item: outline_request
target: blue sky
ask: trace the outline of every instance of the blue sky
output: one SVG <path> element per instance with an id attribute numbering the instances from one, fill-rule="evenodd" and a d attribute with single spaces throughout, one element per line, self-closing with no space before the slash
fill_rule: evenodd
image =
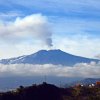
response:
<path id="1" fill-rule="evenodd" d="M 0 0 L 0 52 L 0 58 L 7 58 L 26 54 L 30 54 L 36 52 L 37 50 L 44 49 L 60 49 L 73 54 L 86 57 L 93 57 L 98 56 L 99 58 L 100 52 L 100 43 L 99 45 L 100 39 L 100 1 L 98 0 L 85 0 L 87 1 L 81 0 L 31 0 Z"/>

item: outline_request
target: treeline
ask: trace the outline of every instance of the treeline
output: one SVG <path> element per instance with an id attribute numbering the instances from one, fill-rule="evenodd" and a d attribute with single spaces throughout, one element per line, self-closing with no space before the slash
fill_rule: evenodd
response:
<path id="1" fill-rule="evenodd" d="M 44 83 L 40 85 L 33 84 L 32 86 L 26 87 L 21 86 L 15 90 L 9 91 L 10 92 L 0 93 L 0 100 L 100 100 L 100 87 L 77 87 L 63 88 L 59 88 L 53 85 L 45 83 Z"/>

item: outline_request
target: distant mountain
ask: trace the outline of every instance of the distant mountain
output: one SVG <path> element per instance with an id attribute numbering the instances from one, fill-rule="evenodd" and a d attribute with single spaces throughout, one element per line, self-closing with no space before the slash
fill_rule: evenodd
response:
<path id="1" fill-rule="evenodd" d="M 80 81 L 80 83 L 85 84 L 94 84 L 98 81 L 100 81 L 100 78 L 87 78 L 85 79 Z"/>
<path id="2" fill-rule="evenodd" d="M 72 82 L 65 85 L 65 87 L 71 86 L 75 86 L 77 84 L 81 84 L 85 85 L 94 84 L 98 81 L 100 81 L 100 78 L 87 78 L 85 79 L 84 79 L 77 81 Z"/>
<path id="3" fill-rule="evenodd" d="M 75 56 L 67 53 L 60 50 L 47 50 L 49 51 L 45 50 L 41 50 L 35 53 L 30 55 L 22 56 L 14 58 L 8 59 L 4 59 L 0 60 L 0 63 L 3 64 L 53 64 L 57 65 L 61 64 L 59 65 L 71 66 L 77 63 L 90 63 L 92 61 L 98 62 L 100 60 L 95 59 L 91 59 L 83 57 Z"/>

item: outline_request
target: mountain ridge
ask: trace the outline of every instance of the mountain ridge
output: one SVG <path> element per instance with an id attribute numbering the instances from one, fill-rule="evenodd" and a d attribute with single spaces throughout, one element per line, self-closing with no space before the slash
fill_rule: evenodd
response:
<path id="1" fill-rule="evenodd" d="M 4 59 L 0 60 L 1 65 L 2 64 L 48 64 L 61 65 L 68 66 L 72 66 L 77 63 L 91 63 L 89 62 L 93 61 L 97 62 L 100 61 L 100 60 L 96 59 L 87 58 L 74 55 L 70 54 L 60 50 L 61 49 L 57 49 L 53 50 L 41 50 L 35 53 L 28 55 L 26 55 L 14 58 L 6 59 Z"/>
<path id="2" fill-rule="evenodd" d="M 81 84 L 86 86 L 92 84 L 96 84 L 97 81 L 100 81 L 100 78 L 86 78 L 81 80 L 70 82 L 66 85 L 64 86 L 66 87 L 70 86 L 74 86 L 78 84 Z"/>

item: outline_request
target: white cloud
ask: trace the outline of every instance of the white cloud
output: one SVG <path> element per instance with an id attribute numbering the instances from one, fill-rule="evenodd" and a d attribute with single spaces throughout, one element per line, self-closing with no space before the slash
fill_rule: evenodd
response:
<path id="1" fill-rule="evenodd" d="M 99 54 L 95 56 L 95 58 L 100 59 L 100 54 Z"/>
<path id="2" fill-rule="evenodd" d="M 3 29 L 0 30 L 3 32 L 0 32 L 0 45 L 1 48 L 0 53 L 0 57 L 1 59 L 6 58 L 8 58 L 23 55 L 27 55 L 35 52 L 42 49 L 48 49 L 48 47 L 44 44 L 49 43 L 47 44 L 52 45 L 51 43 L 53 39 L 53 49 L 60 49 L 66 52 L 76 55 L 88 57 L 93 58 L 94 56 L 95 55 L 100 54 L 100 45 L 99 43 L 100 41 L 98 32 L 97 34 L 91 33 L 86 32 L 85 30 L 90 29 L 94 29 L 98 31 L 99 31 L 99 29 L 100 23 L 96 21 L 97 22 L 94 22 L 88 21 L 88 23 L 81 20 L 70 19 L 56 18 L 54 16 L 54 20 L 50 22 L 54 23 L 52 25 L 54 33 L 52 36 L 51 28 L 50 30 L 48 24 L 48 22 L 46 17 L 39 14 L 33 14 L 35 15 L 25 16 L 27 17 L 17 19 L 13 22 L 5 22 L 8 24 L 4 24 L 3 22 Z M 43 21 L 41 22 L 43 26 L 41 27 L 37 25 L 37 26 L 34 27 L 35 23 L 39 23 L 35 20 L 31 20 L 36 18 L 39 22 L 39 19 Z M 41 30 L 40 28 L 43 28 L 43 32 L 38 30 L 38 27 Z M 4 39 L 4 43 L 2 42 L 2 39 Z M 43 27 L 46 26 L 49 28 L 47 28 Z M 46 31 L 46 34 L 43 33 Z M 36 16 L 40 16 L 39 18 Z M 32 25 L 32 29 L 30 29 L 31 27 Z M 27 32 L 30 31 L 30 33 Z M 14 32 L 11 31 L 13 30 Z M 3 33 L 4 30 L 4 35 Z M 46 18 L 46 22 L 45 20 Z M 49 37 L 51 38 L 48 38 Z"/>
<path id="3" fill-rule="evenodd" d="M 42 43 L 43 41 L 46 45 L 51 46 L 52 46 L 52 42 L 51 35 L 52 37 L 52 32 L 50 28 L 49 21 L 48 23 L 47 17 L 40 14 L 32 14 L 34 15 L 30 15 L 23 18 L 19 17 L 17 17 L 15 21 L 11 21 L 7 22 L 9 21 L 4 22 L 6 21 L 1 21 L 0 26 L 0 36 L 3 41 L 3 39 L 6 40 L 13 42 L 12 43 L 17 41 L 17 42 L 27 39 L 32 39 L 33 37 L 33 40 L 38 39 L 36 40 L 41 40 Z"/>
<path id="4" fill-rule="evenodd" d="M 100 2 L 97 0 L 89 0 L 85 1 L 81 0 L 72 0 L 70 3 L 70 0 L 61 0 L 63 1 L 55 0 L 43 0 L 43 2 L 40 1 L 42 0 L 31 0 L 27 1 L 23 0 L 9 0 L 9 2 L 6 2 L 6 0 L 0 0 L 1 5 L 5 5 L 14 6 L 13 4 L 23 5 L 22 6 L 23 9 L 17 9 L 20 10 L 22 14 L 26 14 L 27 13 L 23 10 L 26 5 L 26 8 L 33 8 L 27 14 L 31 12 L 39 11 L 43 13 L 45 13 L 46 17 L 40 14 L 35 14 L 22 18 L 18 18 L 14 21 L 6 22 L 1 22 L 0 28 L 2 28 L 0 31 L 0 58 L 5 58 L 34 53 L 36 51 L 42 49 L 47 49 L 47 47 L 45 47 L 45 43 L 46 44 L 52 45 L 52 38 L 51 40 L 52 33 L 48 23 L 46 15 L 48 18 L 53 24 L 55 39 L 53 35 L 53 40 L 54 48 L 60 49 L 70 53 L 73 54 L 81 56 L 90 57 L 94 57 L 94 55 L 99 54 L 100 54 L 100 46 L 99 42 L 100 42 L 99 36 L 100 31 L 99 25 L 100 27 L 99 15 L 99 11 L 100 7 L 99 6 Z M 20 16 L 15 13 L 14 13 L 16 9 L 16 6 L 15 9 L 12 9 L 13 13 L 8 13 L 4 14 L 0 13 L 2 17 L 8 16 L 6 17 L 13 16 Z M 32 20 L 36 18 L 39 20 L 40 17 L 42 23 L 42 27 L 36 25 L 36 20 Z M 93 37 L 87 38 L 83 38 L 89 34 L 89 35 Z M 1 41 L 3 38 L 5 43 L 2 44 Z M 76 36 L 75 40 L 72 36 Z M 43 34 L 47 32 L 47 35 Z M 78 37 L 79 34 L 82 37 Z M 10 43 L 14 44 L 14 45 L 10 45 Z M 2 47 L 1 45 L 7 45 Z M 43 29 L 41 32 L 41 28 Z M 24 27 L 21 26 L 23 25 Z"/>
<path id="5" fill-rule="evenodd" d="M 0 19 L 3 18 L 1 19 L 6 18 L 8 19 L 8 17 L 15 17 L 22 16 L 22 14 L 18 12 L 10 12 L 4 13 L 0 12 Z"/>
<path id="6" fill-rule="evenodd" d="M 53 38 L 53 42 L 54 46 L 53 47 L 57 49 L 59 49 L 60 47 L 61 50 L 71 54 L 81 56 L 90 58 L 94 58 L 94 54 L 95 55 L 100 53 L 100 47 L 99 49 L 100 46 L 99 41 L 100 43 L 100 39 L 91 38 L 83 36 L 79 35 L 81 36 L 76 35 L 76 36 L 67 37 L 67 36 L 58 37 L 58 36 L 55 37 L 55 41 Z"/>
<path id="7" fill-rule="evenodd" d="M 16 64 L 6 65 L 0 64 L 0 77 L 13 76 L 39 76 L 43 75 L 44 77 L 44 75 L 51 76 L 57 76 L 72 77 L 85 77 L 83 78 L 92 77 L 100 77 L 100 62 L 98 63 L 93 62 L 89 63 L 80 63 L 73 66 L 74 67 L 68 66 L 56 65 L 48 64 L 42 65 L 38 65 L 22 64 Z"/>

